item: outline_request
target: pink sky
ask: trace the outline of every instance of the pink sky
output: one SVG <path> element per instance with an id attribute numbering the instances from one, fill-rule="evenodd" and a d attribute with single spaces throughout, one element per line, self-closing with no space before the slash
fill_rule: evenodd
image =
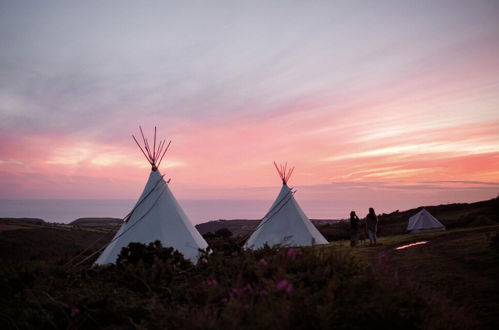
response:
<path id="1" fill-rule="evenodd" d="M 345 209 L 375 205 L 387 211 L 426 204 L 483 200 L 499 195 L 499 6 L 479 1 L 480 5 L 442 1 L 439 5 L 423 6 L 401 2 L 387 2 L 370 9 L 347 3 L 307 5 L 291 1 L 284 7 L 275 4 L 214 7 L 179 6 L 170 21 L 172 8 L 160 3 L 145 9 L 131 1 L 118 10 L 101 4 L 76 4 L 48 9 L 32 4 L 2 4 L 0 40 L 12 46 L 0 55 L 0 185 L 0 199 L 134 199 L 140 194 L 150 168 L 130 136 L 138 133 L 139 123 L 149 135 L 157 124 L 160 137 L 174 141 L 160 170 L 172 179 L 171 188 L 179 199 L 274 199 L 281 184 L 271 162 L 287 162 L 297 168 L 289 183 L 298 188 L 297 200 L 328 200 Z M 30 20 L 22 25 L 14 18 L 29 16 Z M 91 16 L 94 25 L 84 25 Z"/>

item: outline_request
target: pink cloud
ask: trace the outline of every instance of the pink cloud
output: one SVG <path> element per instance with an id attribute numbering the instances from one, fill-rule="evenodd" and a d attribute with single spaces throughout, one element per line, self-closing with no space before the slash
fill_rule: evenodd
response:
<path id="1" fill-rule="evenodd" d="M 167 120 L 158 114 L 146 118 L 145 129 L 157 120 L 162 136 L 174 141 L 162 168 L 167 177 L 172 177 L 183 198 L 246 197 L 245 188 L 269 187 L 280 184 L 272 166 L 272 160 L 291 163 L 297 168 L 291 182 L 297 185 L 313 185 L 349 180 L 353 182 L 374 180 L 415 182 L 427 180 L 470 180 L 499 181 L 499 123 L 497 119 L 497 77 L 499 73 L 499 47 L 492 43 L 480 48 L 470 48 L 474 44 L 464 43 L 459 47 L 443 50 L 387 77 L 370 77 L 371 84 L 356 84 L 353 80 L 337 90 L 325 84 L 310 90 L 305 89 L 278 102 L 255 106 L 255 111 L 227 113 L 206 120 L 183 118 L 178 114 Z M 147 164 L 129 136 L 131 123 L 137 120 L 137 114 L 127 111 L 113 122 L 105 133 L 87 132 L 74 133 L 26 132 L 18 135 L 12 130 L 2 136 L 0 159 L 0 177 L 19 198 L 30 195 L 30 186 L 37 196 L 65 197 L 92 196 L 92 191 L 99 191 L 101 196 L 127 196 L 132 197 L 148 173 Z M 232 195 L 223 193 L 224 189 L 231 191 Z M 459 57 L 452 57 L 457 52 L 461 52 Z"/>

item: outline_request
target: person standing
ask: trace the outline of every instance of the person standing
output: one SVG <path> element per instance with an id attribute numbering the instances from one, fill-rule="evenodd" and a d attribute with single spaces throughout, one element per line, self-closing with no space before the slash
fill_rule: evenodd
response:
<path id="1" fill-rule="evenodd" d="M 373 208 L 371 207 L 367 216 L 366 217 L 366 225 L 370 242 L 369 246 L 372 246 L 377 244 L 377 228 L 378 220 L 375 212 Z"/>
<path id="2" fill-rule="evenodd" d="M 351 247 L 355 247 L 357 244 L 359 232 L 359 225 L 360 221 L 358 217 L 355 212 L 356 211 L 351 211 L 350 215 L 351 235 Z"/>
<path id="3" fill-rule="evenodd" d="M 360 247 L 364 247 L 366 245 L 365 242 L 368 236 L 365 218 L 361 218 L 359 224 L 359 234 L 358 239 L 359 245 Z"/>

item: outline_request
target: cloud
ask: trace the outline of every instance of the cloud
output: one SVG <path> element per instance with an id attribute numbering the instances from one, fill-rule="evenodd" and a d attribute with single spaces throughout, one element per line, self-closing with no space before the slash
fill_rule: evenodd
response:
<path id="1" fill-rule="evenodd" d="M 0 55 L 0 170 L 3 176 L 35 181 L 32 176 L 60 174 L 70 181 L 71 177 L 85 176 L 96 180 L 121 178 L 125 185 L 147 175 L 147 165 L 129 137 L 141 123 L 147 131 L 158 124 L 161 136 L 174 140 L 162 169 L 178 183 L 184 197 L 211 198 L 243 198 L 249 191 L 276 181 L 271 161 L 288 161 L 298 168 L 292 179 L 299 187 L 349 179 L 351 185 L 335 186 L 345 192 L 364 182 L 407 182 L 404 191 L 423 189 L 422 181 L 450 181 L 437 187 L 454 186 L 453 180 L 497 181 L 499 156 L 498 89 L 499 40 L 496 4 L 468 5 L 445 1 L 426 6 L 398 2 L 378 4 L 287 2 L 285 8 L 280 3 L 208 4 L 137 3 L 124 1 L 118 5 L 88 2 L 56 6 L 48 4 L 3 4 L 0 13 L 0 43 L 9 45 Z M 76 180 L 72 189 L 88 193 L 84 180 Z M 47 183 L 46 194 L 55 196 L 59 193 Z M 358 189 L 392 189 L 385 185 Z M 115 186 L 117 195 L 126 194 Z M 31 190 L 18 188 L 29 196 Z M 331 192 L 325 189 L 319 199 Z"/>
<path id="2" fill-rule="evenodd" d="M 479 141 L 469 141 L 463 142 L 457 141 L 444 143 L 435 142 L 387 147 L 356 153 L 351 153 L 346 155 L 329 157 L 323 160 L 328 161 L 335 161 L 347 159 L 368 157 L 389 156 L 403 157 L 425 155 L 430 155 L 437 158 L 439 153 L 446 157 L 460 155 L 480 154 L 495 153 L 499 152 L 499 143 L 490 142 L 486 145 L 479 145 Z"/>

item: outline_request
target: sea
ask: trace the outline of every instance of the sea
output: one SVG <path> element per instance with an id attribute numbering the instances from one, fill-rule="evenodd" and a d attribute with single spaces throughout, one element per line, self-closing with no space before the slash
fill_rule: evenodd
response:
<path id="1" fill-rule="evenodd" d="M 122 218 L 128 214 L 135 204 L 136 200 L 0 200 L 0 218 L 39 218 L 48 222 L 69 223 L 79 218 L 92 217 L 107 217 Z M 272 201 L 260 200 L 179 200 L 180 204 L 189 218 L 194 224 L 223 219 L 261 219 L 271 206 Z M 305 201 L 300 202 L 302 208 L 310 219 L 339 219 L 344 212 L 337 209 L 328 201 Z"/>

